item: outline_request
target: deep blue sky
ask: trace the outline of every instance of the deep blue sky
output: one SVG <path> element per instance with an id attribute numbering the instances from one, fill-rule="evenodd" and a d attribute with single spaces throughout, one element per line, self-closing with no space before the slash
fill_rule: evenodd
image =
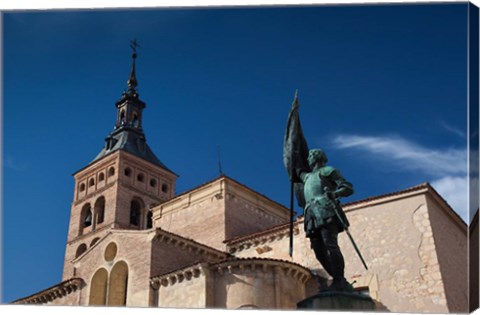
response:
<path id="1" fill-rule="evenodd" d="M 136 37 L 140 44 L 137 68 L 140 98 L 147 103 L 143 124 L 148 143 L 161 161 L 180 176 L 177 182 L 178 193 L 195 187 L 218 176 L 218 147 L 223 170 L 227 175 L 285 205 L 289 204 L 289 182 L 282 163 L 282 147 L 286 121 L 295 90 L 299 89 L 301 121 L 310 147 L 324 147 L 330 161 L 355 187 L 355 193 L 346 202 L 404 189 L 429 181 L 465 219 L 467 92 L 467 4 L 431 5 L 330 6 L 223 9 L 96 10 L 7 13 L 3 16 L 3 236 L 3 303 L 32 294 L 60 282 L 74 183 L 72 174 L 89 163 L 103 147 L 105 137 L 113 128 L 116 112 L 115 103 L 126 86 L 131 62 L 130 40 Z"/>

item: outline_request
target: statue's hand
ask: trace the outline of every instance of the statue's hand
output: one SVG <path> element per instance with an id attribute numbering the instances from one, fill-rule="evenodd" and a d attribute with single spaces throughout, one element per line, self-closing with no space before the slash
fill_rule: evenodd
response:
<path id="1" fill-rule="evenodd" d="M 336 199 L 336 195 L 335 192 L 331 191 L 328 187 L 325 187 L 324 190 L 326 197 L 331 200 L 335 200 Z"/>

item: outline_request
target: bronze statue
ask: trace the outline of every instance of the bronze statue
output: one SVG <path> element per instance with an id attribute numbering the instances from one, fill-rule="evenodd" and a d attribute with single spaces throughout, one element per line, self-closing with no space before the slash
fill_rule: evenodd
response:
<path id="1" fill-rule="evenodd" d="M 338 170 L 330 166 L 325 165 L 327 161 L 327 157 L 323 151 L 319 149 L 314 149 L 309 151 L 308 162 L 310 170 L 297 170 L 299 176 L 302 180 L 304 184 L 304 196 L 305 200 L 304 215 L 304 225 L 306 236 L 310 239 L 311 245 L 317 259 L 328 273 L 333 279 L 332 283 L 327 290 L 332 291 L 343 291 L 349 289 L 349 285 L 344 276 L 344 259 L 338 244 L 338 233 L 342 232 L 349 224 L 347 219 L 337 200 L 341 197 L 346 197 L 353 193 L 353 186 L 343 178 Z"/>
<path id="2" fill-rule="evenodd" d="M 349 223 L 337 199 L 353 194 L 353 185 L 345 180 L 337 169 L 326 165 L 328 160 L 326 154 L 320 149 L 309 150 L 300 123 L 298 112 L 299 105 L 297 92 L 289 115 L 284 144 L 284 163 L 291 181 L 291 214 L 293 213 L 293 193 L 295 192 L 299 204 L 304 210 L 304 227 L 306 235 L 310 240 L 312 248 L 318 261 L 333 279 L 332 283 L 326 290 L 331 291 L 352 291 L 352 287 L 346 280 L 344 276 L 344 259 L 338 244 L 338 234 L 345 230 L 366 269 L 368 269 L 355 243 L 348 230 Z M 293 216 L 291 215 L 290 250 L 290 256 L 293 250 L 292 231 Z"/>

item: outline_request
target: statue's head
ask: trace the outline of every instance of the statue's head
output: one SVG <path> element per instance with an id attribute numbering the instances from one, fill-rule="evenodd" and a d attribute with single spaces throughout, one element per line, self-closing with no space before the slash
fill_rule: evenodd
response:
<path id="1" fill-rule="evenodd" d="M 328 160 L 327 156 L 326 155 L 321 149 L 313 149 L 309 151 L 308 162 L 309 165 L 312 170 L 317 163 L 320 166 L 322 166 L 326 164 Z"/>

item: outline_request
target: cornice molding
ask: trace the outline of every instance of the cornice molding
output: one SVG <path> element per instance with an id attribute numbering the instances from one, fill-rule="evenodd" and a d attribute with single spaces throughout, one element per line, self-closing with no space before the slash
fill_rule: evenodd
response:
<path id="1" fill-rule="evenodd" d="M 50 302 L 56 299 L 64 297 L 74 292 L 78 289 L 83 287 L 85 284 L 84 280 L 80 278 L 71 278 L 56 285 L 34 294 L 29 296 L 12 302 L 12 304 L 45 304 Z"/>

